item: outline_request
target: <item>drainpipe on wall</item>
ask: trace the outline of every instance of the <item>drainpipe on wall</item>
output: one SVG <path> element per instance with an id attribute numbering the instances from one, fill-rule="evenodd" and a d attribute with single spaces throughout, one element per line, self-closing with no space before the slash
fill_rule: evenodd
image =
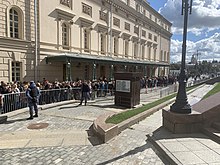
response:
<path id="1" fill-rule="evenodd" d="M 37 29 L 38 29 L 37 22 L 37 13 L 38 15 L 37 10 L 37 0 L 34 0 L 34 17 L 35 31 L 35 60 L 34 75 L 34 80 L 35 82 L 39 81 L 37 79 L 38 77 L 37 72 L 38 68 L 37 70 L 38 66 L 38 36 L 37 38 L 38 34 Z"/>
<path id="2" fill-rule="evenodd" d="M 112 13 L 113 1 L 111 1 L 109 15 L 108 19 L 109 19 L 108 23 L 109 23 L 108 29 L 109 27 L 108 32 L 110 36 L 109 37 L 108 45 L 109 43 L 108 47 L 109 51 L 108 49 L 109 55 L 111 58 L 112 56 Z"/>

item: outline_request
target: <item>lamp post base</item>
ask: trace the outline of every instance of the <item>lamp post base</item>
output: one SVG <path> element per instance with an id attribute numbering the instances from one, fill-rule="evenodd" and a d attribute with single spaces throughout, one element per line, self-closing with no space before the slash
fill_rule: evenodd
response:
<path id="1" fill-rule="evenodd" d="M 172 105 L 171 104 L 170 111 L 173 112 L 183 114 L 187 114 L 191 113 L 191 108 L 190 104 L 186 103 L 182 103 L 176 102 Z"/>

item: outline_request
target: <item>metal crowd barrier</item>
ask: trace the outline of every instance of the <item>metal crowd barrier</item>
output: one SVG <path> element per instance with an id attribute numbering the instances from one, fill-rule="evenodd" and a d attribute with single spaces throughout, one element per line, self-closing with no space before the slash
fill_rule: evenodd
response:
<path id="1" fill-rule="evenodd" d="M 72 99 L 79 100 L 81 97 L 81 88 L 69 88 L 71 89 L 63 88 L 65 89 L 59 89 L 41 90 L 40 92 L 41 94 L 39 98 L 39 105 L 49 104 L 52 103 L 64 101 L 69 100 L 74 100 Z M 0 114 L 2 114 L 17 110 L 18 109 L 24 108 L 28 106 L 28 101 L 25 92 L 22 92 L 18 93 L 14 93 L 4 94 L 0 96 Z"/>
<path id="2" fill-rule="evenodd" d="M 176 92 L 177 92 L 178 88 L 178 83 L 171 85 L 160 90 L 160 98 L 161 98 L 168 95 L 173 93 Z"/>
<path id="3" fill-rule="evenodd" d="M 79 88 L 64 88 L 58 89 L 42 90 L 40 91 L 41 95 L 40 95 L 38 104 L 41 105 L 42 105 L 59 102 L 70 100 L 80 100 L 81 98 L 81 88 L 77 87 Z M 19 109 L 24 108 L 28 106 L 28 101 L 25 92 L 22 92 L 18 93 L 0 94 L 0 114 L 2 114 L 14 111 Z M 114 94 L 113 90 L 105 89 L 98 89 L 96 90 L 92 90 L 91 94 L 90 95 L 90 99 L 93 100 L 99 97 L 104 97 L 108 95 L 112 95 Z"/>

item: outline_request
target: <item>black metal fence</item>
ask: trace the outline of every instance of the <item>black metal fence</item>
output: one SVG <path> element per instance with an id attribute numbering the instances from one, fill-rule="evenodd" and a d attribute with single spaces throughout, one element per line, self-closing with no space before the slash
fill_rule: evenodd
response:
<path id="1" fill-rule="evenodd" d="M 69 88 L 71 89 L 65 88 L 61 88 L 63 89 L 59 89 L 41 90 L 40 92 L 41 94 L 39 100 L 39 105 L 43 105 L 53 103 L 65 101 L 70 100 L 80 100 L 81 98 L 81 88 Z M 19 109 L 24 108 L 28 106 L 28 101 L 25 92 L 22 92 L 18 93 L 12 93 L 1 95 L 0 96 L 0 114 L 2 114 L 14 111 Z M 90 99 L 93 100 L 98 97 L 103 97 L 107 95 L 107 93 L 111 94 L 112 96 L 113 92 L 112 91 L 100 90 L 94 90 L 96 91 L 92 91 Z"/>

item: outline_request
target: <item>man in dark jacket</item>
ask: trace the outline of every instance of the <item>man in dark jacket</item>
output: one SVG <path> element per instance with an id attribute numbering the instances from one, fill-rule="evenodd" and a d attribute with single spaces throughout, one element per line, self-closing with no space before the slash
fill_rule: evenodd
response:
<path id="1" fill-rule="evenodd" d="M 28 99 L 28 102 L 30 117 L 26 119 L 28 120 L 32 120 L 34 116 L 35 117 L 38 117 L 38 105 L 37 107 L 39 96 L 40 96 L 40 92 L 38 88 L 37 88 L 35 83 L 33 82 L 35 81 L 31 81 L 30 84 L 29 88 L 26 91 L 26 95 Z M 34 107 L 35 115 L 33 115 L 33 114 L 33 109 Z"/>
<path id="2" fill-rule="evenodd" d="M 89 94 L 90 90 L 88 83 L 85 81 L 84 81 L 81 87 L 82 94 L 81 101 L 79 105 L 82 105 L 83 100 L 85 99 L 85 106 L 86 106 L 88 98 L 89 98 Z"/>

